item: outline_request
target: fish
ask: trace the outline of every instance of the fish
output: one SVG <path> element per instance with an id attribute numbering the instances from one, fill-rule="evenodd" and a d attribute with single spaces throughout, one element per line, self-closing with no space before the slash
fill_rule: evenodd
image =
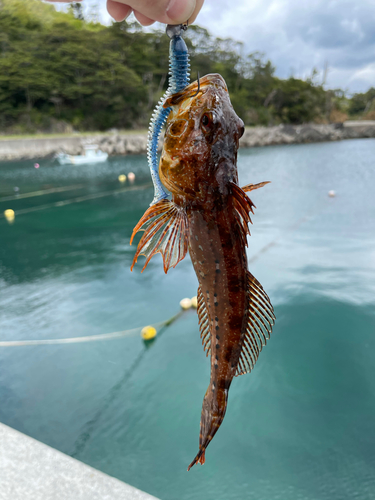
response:
<path id="1" fill-rule="evenodd" d="M 167 98 L 163 106 L 172 108 L 167 120 L 163 148 L 159 164 L 160 181 L 171 194 L 171 199 L 163 199 L 149 207 L 134 229 L 130 243 L 138 231 L 144 231 L 134 256 L 131 271 L 141 254 L 146 257 L 142 272 L 155 254 L 161 253 L 165 273 L 176 265 L 189 253 L 199 284 L 197 295 L 197 309 L 200 333 L 204 350 L 211 359 L 210 381 L 202 405 L 198 454 L 190 464 L 188 470 L 196 463 L 205 464 L 205 450 L 223 422 L 228 402 L 228 392 L 234 377 L 251 372 L 263 347 L 269 338 L 276 318 L 270 299 L 259 282 L 248 269 L 246 251 L 249 226 L 255 206 L 246 193 L 266 185 L 268 181 L 240 187 L 238 182 L 237 159 L 239 140 L 244 132 L 244 124 L 234 111 L 224 79 L 218 74 L 209 74 Z"/>

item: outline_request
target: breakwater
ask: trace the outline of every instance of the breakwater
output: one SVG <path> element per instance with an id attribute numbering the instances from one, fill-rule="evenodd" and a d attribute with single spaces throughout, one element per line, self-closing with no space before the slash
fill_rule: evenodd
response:
<path id="1" fill-rule="evenodd" d="M 86 144 L 97 144 L 101 150 L 111 155 L 145 154 L 147 147 L 147 133 L 130 133 L 112 132 L 87 136 L 79 136 L 79 135 L 55 138 L 0 139 L 0 160 L 38 159 L 52 157 L 55 153 L 64 152 L 71 154 L 81 154 Z M 296 144 L 362 138 L 375 138 L 375 121 L 348 121 L 341 124 L 324 124 L 284 125 L 269 127 L 248 127 L 240 141 L 240 147 L 250 147 L 287 144 Z M 158 145 L 161 149 L 162 142 Z"/>

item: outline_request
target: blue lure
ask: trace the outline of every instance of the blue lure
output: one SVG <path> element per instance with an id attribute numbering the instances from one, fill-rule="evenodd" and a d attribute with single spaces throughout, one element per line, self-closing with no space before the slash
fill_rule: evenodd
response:
<path id="1" fill-rule="evenodd" d="M 158 143 L 161 131 L 171 110 L 171 107 L 165 108 L 163 106 L 164 102 L 169 96 L 182 90 L 189 84 L 190 78 L 190 68 L 188 51 L 186 44 L 181 35 L 188 26 L 182 25 L 168 25 L 166 31 L 167 35 L 171 38 L 169 56 L 169 76 L 170 76 L 168 89 L 164 95 L 159 101 L 153 113 L 149 127 L 147 151 L 148 161 L 154 186 L 154 198 L 151 204 L 152 205 L 168 197 L 161 183 L 158 172 L 158 159 L 157 155 Z"/>

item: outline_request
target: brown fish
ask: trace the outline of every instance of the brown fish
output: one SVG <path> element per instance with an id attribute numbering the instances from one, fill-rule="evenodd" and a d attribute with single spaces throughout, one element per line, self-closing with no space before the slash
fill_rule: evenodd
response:
<path id="1" fill-rule="evenodd" d="M 200 79 L 200 85 L 194 82 L 182 91 L 169 97 L 164 105 L 172 108 L 167 123 L 163 150 L 159 166 L 159 173 L 162 184 L 172 193 L 172 200 L 162 200 L 150 207 L 134 229 L 131 241 L 139 230 L 145 231 L 139 243 L 132 266 L 132 270 L 139 255 L 146 255 L 144 270 L 152 256 L 158 253 L 162 254 L 165 272 L 184 258 L 188 249 L 199 282 L 197 310 L 202 341 L 207 356 L 211 354 L 211 379 L 203 401 L 200 430 L 199 451 L 188 469 L 198 462 L 205 463 L 205 450 L 222 423 L 226 411 L 229 388 L 234 377 L 251 371 L 271 332 L 275 317 L 269 298 L 260 284 L 248 270 L 246 253 L 248 226 L 254 205 L 245 193 L 263 186 L 266 182 L 247 185 L 241 189 L 238 184 L 237 153 L 240 138 L 244 131 L 244 125 L 233 109 L 225 82 L 220 75 L 212 74 Z"/>

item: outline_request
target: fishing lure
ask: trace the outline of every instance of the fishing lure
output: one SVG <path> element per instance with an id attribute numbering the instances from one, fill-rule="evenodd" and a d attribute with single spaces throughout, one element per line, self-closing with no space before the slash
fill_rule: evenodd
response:
<path id="1" fill-rule="evenodd" d="M 169 74 L 170 76 L 168 89 L 158 103 L 152 115 L 148 135 L 147 156 L 153 182 L 154 186 L 154 198 L 151 204 L 152 205 L 163 199 L 167 199 L 168 195 L 161 184 L 158 172 L 158 159 L 157 155 L 158 143 L 161 131 L 166 121 L 171 110 L 170 106 L 165 108 L 164 104 L 168 97 L 173 94 L 181 91 L 189 84 L 190 78 L 190 67 L 188 51 L 186 44 L 182 37 L 182 32 L 188 28 L 186 23 L 181 25 L 167 25 L 166 32 L 170 39 L 169 60 Z"/>
<path id="2" fill-rule="evenodd" d="M 147 257 L 142 272 L 154 254 L 161 253 L 165 272 L 184 258 L 188 250 L 199 282 L 197 309 L 202 343 L 207 356 L 211 355 L 211 378 L 202 404 L 199 445 L 199 450 L 188 470 L 196 463 L 204 464 L 206 448 L 223 422 L 227 406 L 229 388 L 234 377 L 251 371 L 270 335 L 275 318 L 270 299 L 259 282 L 248 270 L 246 251 L 250 214 L 255 206 L 246 193 L 264 186 L 267 182 L 240 187 L 238 183 L 237 152 L 245 126 L 233 109 L 224 79 L 219 75 L 211 73 L 167 98 L 163 105 L 168 112 L 163 149 L 159 165 L 160 182 L 173 195 L 171 200 L 163 198 L 150 206 L 134 229 L 130 243 L 139 229 L 144 231 L 131 266 L 132 270 L 140 254 Z"/>

